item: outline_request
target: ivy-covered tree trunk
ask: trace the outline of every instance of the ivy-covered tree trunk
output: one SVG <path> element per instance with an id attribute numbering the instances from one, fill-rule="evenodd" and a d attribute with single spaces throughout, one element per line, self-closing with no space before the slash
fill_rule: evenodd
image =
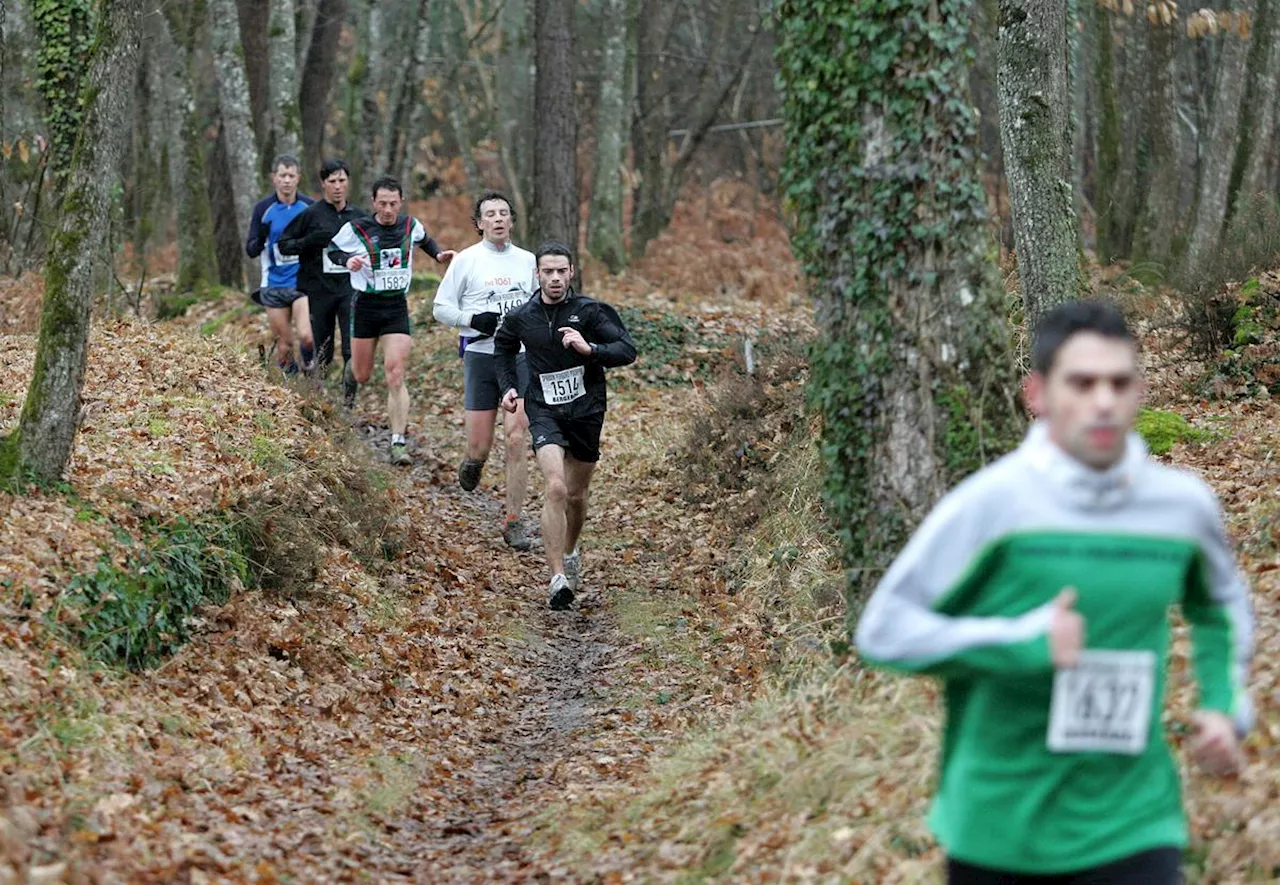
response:
<path id="1" fill-rule="evenodd" d="M 208 0 L 218 94 L 230 176 L 228 181 L 238 226 L 247 226 L 262 187 L 259 156 L 249 103 L 248 83 L 242 58 L 239 53 L 239 28 L 235 0 Z"/>
<path id="2" fill-rule="evenodd" d="M 1215 81 L 1209 131 L 1202 157 L 1194 221 L 1183 265 L 1188 273 L 1192 273 L 1206 261 L 1218 246 L 1226 217 L 1242 101 L 1246 85 L 1245 73 L 1251 43 L 1232 31 L 1221 36 L 1222 44 Z M 1235 11 L 1253 15 L 1254 0 L 1242 0 L 1235 7 Z"/>
<path id="3" fill-rule="evenodd" d="M 1002 144 L 1011 203 L 1020 288 L 1029 325 L 1047 310 L 1076 296 L 1079 277 L 1079 239 L 1073 196 L 1072 144 L 1070 114 L 1072 98 L 1068 80 L 1068 48 L 1065 4 L 1052 0 L 999 0 L 998 83 Z"/>
<path id="4" fill-rule="evenodd" d="M 272 124 L 270 150 L 273 155 L 287 154 L 300 157 L 300 130 L 301 124 L 297 78 L 296 25 L 297 12 L 294 0 L 271 0 L 268 34 L 270 114 Z M 318 167 L 313 158 L 306 158 L 306 162 Z"/>
<path id="5" fill-rule="evenodd" d="M 576 158 L 577 130 L 572 32 L 575 0 L 537 0 L 535 22 L 536 79 L 534 104 L 536 122 L 531 230 L 536 240 L 558 239 L 577 253 L 579 215 Z"/>
<path id="6" fill-rule="evenodd" d="M 622 211 L 622 166 L 625 156 L 624 128 L 629 104 L 626 93 L 628 18 L 628 0 L 606 0 L 601 6 L 606 35 L 601 63 L 601 78 L 597 115 L 597 146 L 589 215 L 587 250 L 606 265 L 611 273 L 617 273 L 627 263 L 623 240 Z"/>
<path id="7" fill-rule="evenodd" d="M 1181 175 L 1180 166 L 1182 156 L 1180 126 L 1177 116 L 1176 55 L 1179 29 L 1176 22 L 1169 25 L 1152 23 L 1149 41 L 1148 66 L 1149 75 L 1146 96 L 1148 127 L 1147 134 L 1151 175 L 1143 212 L 1136 236 L 1134 255 L 1139 259 L 1164 264 L 1169 260 L 1179 217 Z"/>
<path id="8" fill-rule="evenodd" d="M 0 478 L 11 483 L 30 477 L 41 483 L 57 482 L 69 463 L 79 417 L 93 298 L 93 268 L 101 261 L 112 190 L 127 131 L 128 110 L 138 54 L 142 0 L 102 0 L 82 89 L 64 100 L 77 106 L 82 126 L 60 181 L 61 207 L 44 268 L 45 288 L 34 368 L 17 429 L 0 447 Z"/>
<path id="9" fill-rule="evenodd" d="M 787 153 L 784 165 L 786 195 L 795 212 L 796 230 L 792 241 L 818 303 L 818 326 L 825 332 L 811 359 L 810 401 L 823 416 L 822 444 L 829 504 L 841 535 L 855 592 L 872 582 L 910 530 L 953 482 L 1008 449 L 1021 433 L 1022 421 L 1015 399 L 1017 377 L 1004 296 L 989 249 L 990 236 L 979 177 L 976 115 L 968 102 L 966 35 L 973 12 L 971 0 L 856 0 L 836 5 L 817 0 L 783 0 L 777 20 Z"/>

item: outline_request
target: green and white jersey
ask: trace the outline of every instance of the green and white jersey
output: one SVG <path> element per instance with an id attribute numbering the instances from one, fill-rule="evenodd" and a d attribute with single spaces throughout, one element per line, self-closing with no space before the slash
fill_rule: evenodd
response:
<path id="1" fill-rule="evenodd" d="M 1146 849 L 1187 844 L 1178 773 L 1161 726 L 1170 607 L 1178 604 L 1190 623 L 1201 708 L 1230 714 L 1242 734 L 1254 717 L 1244 683 L 1253 640 L 1249 593 L 1229 549 L 1216 496 L 1201 479 L 1150 460 L 1140 436 L 1130 433 L 1125 459 L 1109 471 L 1094 471 L 1066 455 L 1037 423 L 1016 451 L 969 478 L 941 501 L 899 555 L 866 606 L 854 637 L 862 657 L 872 664 L 944 679 L 947 717 L 930 825 L 949 856 L 972 864 L 1032 874 L 1055 874 L 1100 865 Z M 1076 588 L 1086 636 L 1080 667 L 1054 673 L 1047 636 L 1054 598 L 1067 586 Z"/>

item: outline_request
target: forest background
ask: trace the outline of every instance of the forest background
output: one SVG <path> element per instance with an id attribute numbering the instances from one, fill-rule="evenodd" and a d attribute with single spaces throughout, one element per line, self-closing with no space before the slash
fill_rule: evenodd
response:
<path id="1" fill-rule="evenodd" d="M 1117 298 L 1140 327 L 1153 396 L 1140 426 L 1158 456 L 1202 471 L 1220 492 L 1258 594 L 1261 646 L 1274 649 L 1279 545 L 1274 387 L 1280 392 L 1280 211 L 1276 204 L 1280 3 L 1248 0 L 1198 9 L 1110 2 L 827 2 L 210 0 L 148 9 L 135 0 L 2 0 L 0 17 L 0 430 L 18 427 L 29 378 L 49 379 L 35 354 L 43 294 L 80 280 L 97 327 L 54 482 L 0 493 L 5 690 L 0 862 L 33 881 L 288 881 L 507 881 L 537 874 L 591 881 L 934 881 L 939 856 L 921 822 L 937 733 L 937 690 L 861 670 L 843 628 L 903 534 L 949 484 L 1009 447 L 1026 422 L 1014 399 L 1028 317 L 1056 298 L 1094 291 Z M 404 180 L 412 208 L 448 247 L 470 243 L 470 202 L 483 186 L 511 193 L 522 243 L 571 238 L 582 251 L 585 288 L 619 304 L 643 351 L 636 369 L 619 373 L 597 526 L 599 588 L 569 623 L 553 621 L 526 591 L 541 574 L 477 535 L 497 498 L 459 496 L 449 478 L 458 454 L 456 342 L 429 321 L 430 267 L 415 280 L 415 427 L 420 467 L 390 478 L 357 442 L 383 441 L 376 393 L 345 419 L 321 390 L 269 383 L 254 356 L 266 326 L 244 295 L 257 273 L 243 256 L 244 227 L 274 154 L 299 154 L 310 194 L 321 157 L 348 159 L 356 204 L 382 171 Z M 1274 666 L 1264 656 L 1256 672 L 1262 721 L 1243 778 L 1223 786 L 1187 773 L 1195 842 L 1185 860 L 1192 882 L 1265 881 L 1279 870 Z M 1183 639 L 1175 646 L 1174 739 L 1191 700 Z"/>

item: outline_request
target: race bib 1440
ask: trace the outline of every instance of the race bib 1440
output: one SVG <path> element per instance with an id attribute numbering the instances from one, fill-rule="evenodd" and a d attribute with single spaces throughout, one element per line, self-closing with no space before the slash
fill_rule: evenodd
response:
<path id="1" fill-rule="evenodd" d="M 545 403 L 549 405 L 562 405 L 573 401 L 584 395 L 584 366 L 577 366 L 560 372 L 540 374 L 539 378 L 542 388 Z"/>
<path id="2" fill-rule="evenodd" d="M 1047 742 L 1048 749 L 1058 753 L 1096 752 L 1137 755 L 1144 751 L 1148 741 L 1155 684 L 1156 654 L 1148 650 L 1130 651 L 1086 650 L 1081 652 L 1077 667 L 1055 671 Z"/>

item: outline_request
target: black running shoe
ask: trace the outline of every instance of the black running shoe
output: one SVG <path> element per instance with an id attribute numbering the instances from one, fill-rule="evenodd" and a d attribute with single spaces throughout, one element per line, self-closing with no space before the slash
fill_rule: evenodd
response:
<path id="1" fill-rule="evenodd" d="M 472 491 L 479 485 L 484 462 L 470 459 L 465 457 L 458 469 L 458 481 L 461 488 L 466 491 Z"/>
<path id="2" fill-rule="evenodd" d="M 359 385 L 354 377 L 349 363 L 344 366 L 342 383 L 343 391 L 343 400 L 345 408 L 352 411 L 356 405 L 356 401 Z"/>
<path id="3" fill-rule="evenodd" d="M 570 589 L 566 576 L 558 574 L 552 578 L 550 586 L 551 593 L 549 603 L 551 609 L 558 611 L 569 610 L 576 594 Z"/>

